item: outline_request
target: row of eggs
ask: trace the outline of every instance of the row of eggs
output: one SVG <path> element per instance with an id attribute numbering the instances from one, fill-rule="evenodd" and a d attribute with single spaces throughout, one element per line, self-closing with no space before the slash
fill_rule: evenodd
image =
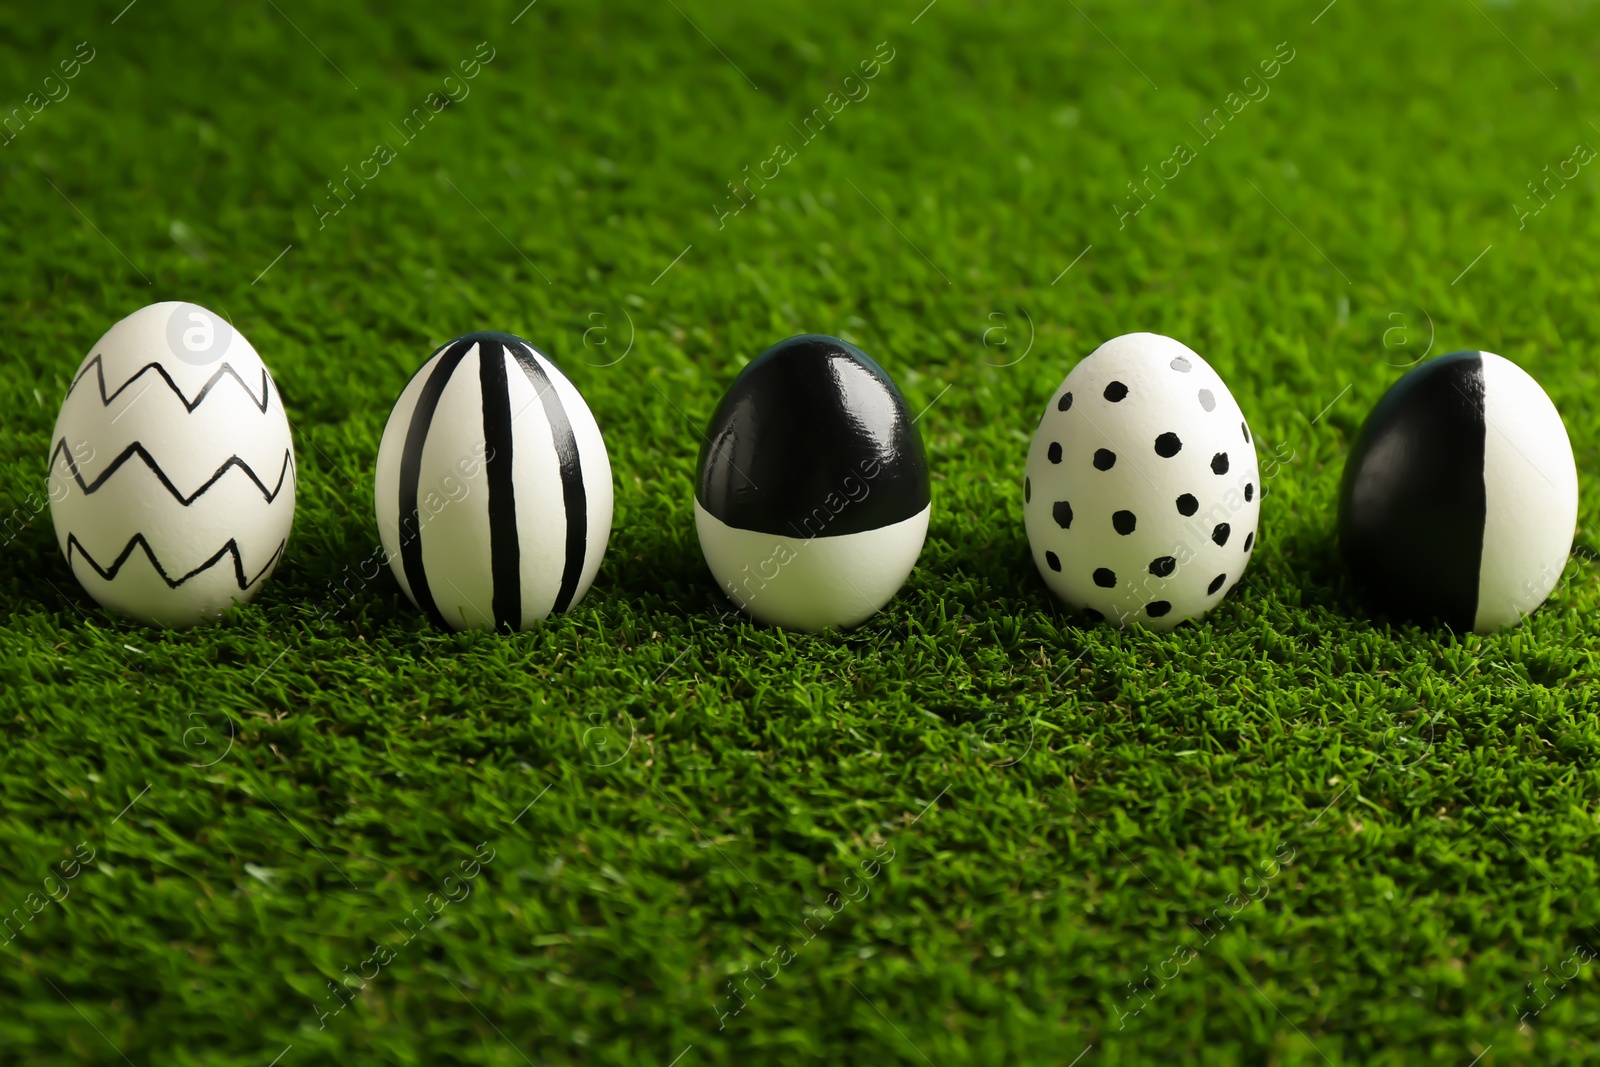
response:
<path id="1" fill-rule="evenodd" d="M 192 626 L 254 596 L 284 555 L 294 514 L 296 471 L 291 429 L 273 380 L 256 351 L 222 318 L 194 304 L 168 301 L 143 308 L 114 325 L 90 351 L 68 389 L 52 436 L 50 501 L 58 541 L 77 580 L 101 605 L 158 626 Z M 518 631 L 577 605 L 595 579 L 610 535 L 613 501 L 610 465 L 601 431 L 577 389 L 539 350 L 513 334 L 479 331 L 441 346 L 403 389 L 386 424 L 377 459 L 374 503 L 385 557 L 407 598 L 444 628 Z M 1026 532 L 1041 576 L 1057 597 L 1096 618 L 1162 630 L 1205 615 L 1240 579 L 1256 546 L 1262 491 L 1252 431 L 1224 381 L 1198 354 L 1172 338 L 1142 332 L 1110 339 L 1071 371 L 1047 404 L 1030 446 L 1023 488 Z M 927 455 L 901 392 L 881 367 L 858 348 L 833 336 L 805 335 L 782 341 L 745 366 L 715 410 L 699 450 L 694 503 L 698 539 L 712 573 L 733 603 L 760 621 L 805 631 L 857 625 L 885 606 L 909 577 L 926 538 L 931 504 Z M 1577 478 L 1570 444 L 1556 408 L 1531 376 L 1492 353 L 1458 352 L 1414 367 L 1380 401 L 1355 439 L 1340 491 L 1339 541 L 1354 577 L 1387 611 L 1465 629 L 1490 630 L 1518 621 L 1546 599 L 1564 568 L 1576 524 Z"/>

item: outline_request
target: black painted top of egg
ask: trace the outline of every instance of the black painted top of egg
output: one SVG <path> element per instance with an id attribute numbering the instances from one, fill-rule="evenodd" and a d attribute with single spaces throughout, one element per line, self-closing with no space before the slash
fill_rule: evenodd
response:
<path id="1" fill-rule="evenodd" d="M 729 527 L 791 537 L 832 536 L 875 530 L 913 517 L 930 504 L 929 476 L 923 445 L 901 392 L 887 374 L 870 356 L 841 339 L 823 335 L 800 335 L 774 345 L 744 368 L 719 403 L 700 447 L 695 496 L 704 509 Z"/>

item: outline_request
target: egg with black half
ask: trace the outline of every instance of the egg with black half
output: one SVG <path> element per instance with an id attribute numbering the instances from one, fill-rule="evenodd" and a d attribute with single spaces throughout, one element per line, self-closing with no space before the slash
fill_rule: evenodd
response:
<path id="1" fill-rule="evenodd" d="M 1578 500 L 1577 472 L 1569 439 L 1557 409 L 1539 384 L 1516 364 L 1489 352 L 1463 351 L 1437 357 L 1408 371 L 1381 398 L 1355 438 L 1343 475 L 1339 504 L 1339 542 L 1353 578 L 1377 606 L 1399 617 L 1484 633 L 1517 623 L 1543 603 L 1561 577 L 1574 539 Z"/>
<path id="2" fill-rule="evenodd" d="M 699 451 L 695 496 L 696 527 L 703 554 L 719 585 L 734 603 L 757 620 L 807 632 L 858 625 L 882 608 L 899 591 L 913 568 L 926 538 L 931 504 L 928 467 L 922 442 L 899 388 L 872 358 L 848 342 L 829 336 L 804 334 L 774 345 L 744 368 L 717 406 Z"/>

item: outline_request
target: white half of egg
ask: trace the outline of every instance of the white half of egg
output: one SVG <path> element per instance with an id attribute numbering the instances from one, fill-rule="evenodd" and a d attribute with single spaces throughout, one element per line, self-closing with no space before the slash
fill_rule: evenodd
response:
<path id="1" fill-rule="evenodd" d="M 276 386 L 257 352 L 220 316 L 192 303 L 164 302 L 144 307 L 115 324 L 92 348 L 75 374 L 59 412 L 51 442 L 49 484 L 52 516 L 58 542 L 81 586 L 101 605 L 154 625 L 181 627 L 216 618 L 231 604 L 251 600 L 282 558 L 295 514 L 296 472 L 290 429 Z"/>
<path id="2" fill-rule="evenodd" d="M 707 565 L 729 598 L 756 619 L 777 626 L 815 632 L 831 627 L 845 629 L 856 626 L 877 613 L 898 593 L 910 575 L 924 545 L 931 514 L 931 504 L 905 520 L 879 528 L 834 536 L 790 537 L 731 527 L 714 516 L 696 500 L 694 505 L 697 533 Z"/>
<path id="3" fill-rule="evenodd" d="M 1566 564 L 1576 528 L 1578 501 L 1578 477 L 1570 442 L 1559 412 L 1537 381 L 1515 364 L 1493 353 L 1480 352 L 1484 385 L 1484 478 L 1486 510 L 1474 631 L 1486 633 L 1517 622 L 1541 605 L 1558 582 Z"/>

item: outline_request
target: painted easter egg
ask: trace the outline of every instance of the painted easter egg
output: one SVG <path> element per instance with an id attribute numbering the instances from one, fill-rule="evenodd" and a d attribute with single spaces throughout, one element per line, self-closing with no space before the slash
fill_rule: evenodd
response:
<path id="1" fill-rule="evenodd" d="M 741 371 L 715 410 L 699 451 L 695 497 L 696 528 L 705 560 L 725 594 L 754 618 L 784 627 L 809 631 L 857 625 L 881 609 L 905 583 L 924 545 L 930 513 L 929 473 L 921 440 L 900 390 L 877 363 L 849 342 L 823 335 L 802 335 L 774 345 Z"/>
<path id="2" fill-rule="evenodd" d="M 1546 600 L 1564 570 L 1575 533 L 1578 502 L 1577 472 L 1569 439 L 1557 409 L 1538 383 L 1515 364 L 1493 353 L 1467 350 L 1438 357 L 1410 369 L 1381 398 L 1354 440 L 1341 483 L 1339 518 L 1340 548 L 1355 580 L 1379 607 L 1405 618 L 1484 633 L 1517 623 Z"/>
<path id="3" fill-rule="evenodd" d="M 520 631 L 578 604 L 595 580 L 609 539 L 613 505 L 611 470 L 601 430 L 579 392 L 554 364 L 523 339 L 505 332 L 476 332 L 446 343 L 422 366 L 399 396 L 382 435 L 374 491 L 379 531 L 392 571 L 408 598 L 439 625 L 453 629 Z"/>
<path id="4" fill-rule="evenodd" d="M 251 344 L 221 316 L 192 303 L 164 302 L 145 307 L 116 323 L 91 349 L 72 380 L 54 427 L 48 487 L 57 540 L 76 579 L 99 604 L 151 624 L 181 628 L 218 617 L 230 604 L 251 600 L 283 557 L 295 510 L 296 470 L 289 423 L 272 377 Z"/>
<path id="5" fill-rule="evenodd" d="M 1221 377 L 1196 353 L 1171 337 L 1137 332 L 1109 340 L 1075 366 L 1050 399 L 1030 446 L 1024 484 L 1024 521 L 1035 562 L 1048 587 L 1061 599 L 1095 618 L 1165 630 L 1205 614 L 1240 580 L 1256 545 L 1261 485 L 1253 439 L 1245 418 Z"/>

